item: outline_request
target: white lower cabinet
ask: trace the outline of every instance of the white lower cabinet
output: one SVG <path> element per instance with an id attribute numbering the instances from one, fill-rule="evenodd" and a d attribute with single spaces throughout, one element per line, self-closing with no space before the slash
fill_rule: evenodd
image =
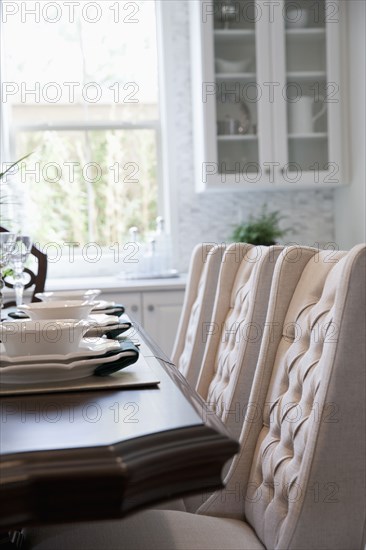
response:
<path id="1" fill-rule="evenodd" d="M 147 332 L 167 355 L 170 358 L 176 335 L 185 293 L 181 291 L 159 291 L 157 292 L 147 292 L 142 294 L 143 306 L 143 326 Z"/>
<path id="2" fill-rule="evenodd" d="M 184 298 L 184 289 L 179 290 L 168 290 L 131 292 L 105 293 L 102 294 L 102 299 L 113 300 L 124 305 L 127 312 L 135 322 L 141 325 L 167 356 L 170 357 L 174 344 Z"/>

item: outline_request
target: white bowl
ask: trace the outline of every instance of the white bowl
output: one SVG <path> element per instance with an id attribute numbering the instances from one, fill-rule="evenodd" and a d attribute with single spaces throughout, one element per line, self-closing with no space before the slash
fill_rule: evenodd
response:
<path id="1" fill-rule="evenodd" d="M 59 319 L 57 320 L 40 320 L 36 321 L 28 320 L 23 320 L 5 321 L 0 324 L 0 337 L 5 349 L 6 353 L 10 356 L 49 355 L 71 353 L 77 349 L 84 334 L 89 329 L 89 325 L 87 322 L 74 319 Z"/>
<path id="2" fill-rule="evenodd" d="M 23 304 L 18 308 L 28 314 L 31 320 L 52 319 L 86 319 L 91 311 L 99 302 L 91 302 L 83 300 L 67 300 L 65 301 L 36 302 L 28 304 Z"/>
<path id="3" fill-rule="evenodd" d="M 35 296 L 39 299 L 45 302 L 53 301 L 68 300 L 80 300 L 92 302 L 95 298 L 101 294 L 101 290 L 97 289 L 92 289 L 90 290 L 72 290 L 58 291 L 38 293 Z"/>
<path id="4" fill-rule="evenodd" d="M 215 61 L 216 73 L 239 73 L 244 72 L 248 69 L 250 65 L 252 60 L 250 58 L 241 60 L 233 61 L 220 58 L 217 58 Z"/>

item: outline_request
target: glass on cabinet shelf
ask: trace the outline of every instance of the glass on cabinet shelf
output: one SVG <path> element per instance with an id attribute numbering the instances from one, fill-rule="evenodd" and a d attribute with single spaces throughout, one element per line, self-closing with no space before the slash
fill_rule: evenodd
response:
<path id="1" fill-rule="evenodd" d="M 214 0 L 214 12 L 215 16 L 214 25 L 215 30 L 254 30 L 256 17 L 256 7 L 253 0 Z"/>

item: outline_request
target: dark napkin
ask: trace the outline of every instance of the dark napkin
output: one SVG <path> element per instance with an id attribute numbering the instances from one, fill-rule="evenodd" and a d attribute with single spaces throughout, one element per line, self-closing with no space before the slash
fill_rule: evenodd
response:
<path id="1" fill-rule="evenodd" d="M 94 371 L 94 375 L 99 376 L 107 376 L 114 373 L 135 363 L 136 363 L 139 357 L 139 351 L 137 347 L 130 341 L 126 340 L 120 342 L 120 350 L 114 350 L 106 353 L 101 357 L 109 357 L 118 354 L 122 351 L 122 352 L 126 352 L 126 356 L 111 362 L 97 366 Z"/>
<path id="2" fill-rule="evenodd" d="M 125 308 L 123 305 L 119 304 L 114 304 L 116 305 L 106 307 L 105 309 L 95 309 L 90 313 L 95 314 L 100 313 L 102 314 L 120 316 L 125 312 Z"/>
<path id="3" fill-rule="evenodd" d="M 119 335 L 128 330 L 132 327 L 132 323 L 130 322 L 125 321 L 122 323 L 117 327 L 111 330 L 104 332 L 108 339 L 116 339 Z"/>
<path id="4" fill-rule="evenodd" d="M 8 317 L 15 319 L 28 319 L 29 317 L 26 313 L 19 311 L 13 311 L 15 312 L 10 312 L 8 313 Z"/>

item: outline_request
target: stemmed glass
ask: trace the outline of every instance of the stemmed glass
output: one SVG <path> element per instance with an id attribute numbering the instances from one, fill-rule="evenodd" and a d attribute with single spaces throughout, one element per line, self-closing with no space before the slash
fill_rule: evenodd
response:
<path id="1" fill-rule="evenodd" d="M 3 306 L 3 297 L 2 290 L 4 286 L 3 277 L 3 268 L 8 265 L 11 254 L 14 248 L 15 248 L 16 236 L 15 234 L 7 232 L 2 232 L 4 233 L 0 233 L 0 312 Z"/>
<path id="2" fill-rule="evenodd" d="M 24 275 L 23 275 L 25 264 L 31 251 L 32 245 L 32 241 L 29 236 L 21 235 L 16 237 L 15 245 L 11 252 L 9 260 L 9 265 L 13 271 L 14 286 L 16 301 L 16 306 L 19 307 L 23 302 L 24 280 Z"/>

